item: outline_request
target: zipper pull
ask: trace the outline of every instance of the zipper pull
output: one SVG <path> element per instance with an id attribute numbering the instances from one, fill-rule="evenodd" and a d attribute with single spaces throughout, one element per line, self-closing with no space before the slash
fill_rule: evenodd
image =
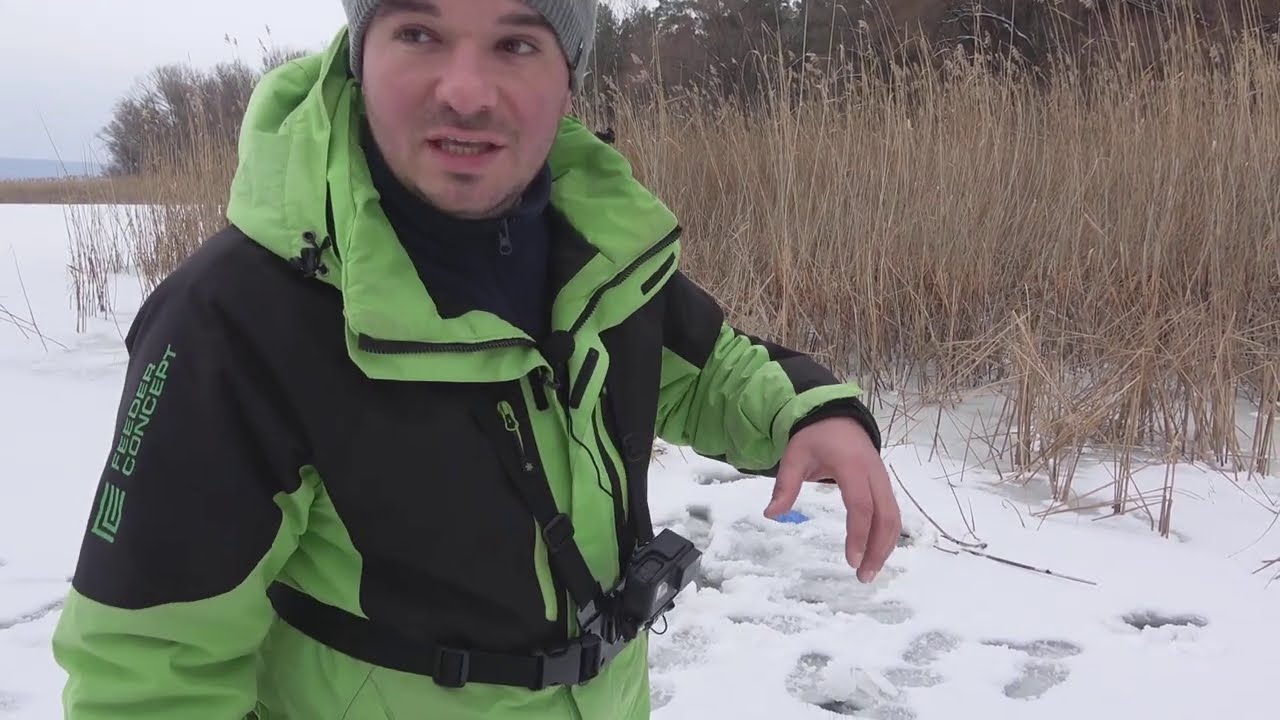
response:
<path id="1" fill-rule="evenodd" d="M 503 421 L 505 429 L 514 435 L 519 450 L 521 463 L 526 472 L 532 472 L 534 468 L 527 456 L 519 422 L 513 408 L 509 402 L 503 400 L 497 405 L 499 414 Z"/>
<path id="2" fill-rule="evenodd" d="M 572 333 L 562 330 L 554 330 L 539 343 L 539 349 L 548 363 L 554 370 L 554 386 L 565 409 L 569 408 L 570 379 L 568 375 L 569 362 L 573 355 L 575 348 L 575 343 Z"/>
<path id="3" fill-rule="evenodd" d="M 540 411 L 545 411 L 549 409 L 550 405 L 547 390 L 548 387 L 552 386 L 552 380 L 550 371 L 545 368 L 539 368 L 534 370 L 530 380 L 531 386 L 536 408 Z"/>
<path id="4" fill-rule="evenodd" d="M 505 256 L 511 256 L 513 249 L 510 239 L 508 220 L 503 219 L 498 238 L 500 255 Z"/>

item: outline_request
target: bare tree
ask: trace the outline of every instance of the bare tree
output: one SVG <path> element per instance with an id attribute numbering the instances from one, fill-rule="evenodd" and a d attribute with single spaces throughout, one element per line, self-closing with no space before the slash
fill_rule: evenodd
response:
<path id="1" fill-rule="evenodd" d="M 263 73 L 302 55 L 302 50 L 264 50 L 262 69 L 255 69 L 241 61 L 222 63 L 204 71 L 185 64 L 173 64 L 156 67 L 126 96 L 116 103 L 110 120 L 100 133 L 110 158 L 109 171 L 113 174 L 137 174 L 149 171 L 159 163 L 172 162 L 174 156 L 190 153 L 196 138 L 223 144 L 234 143 L 239 127 L 253 90 Z"/>

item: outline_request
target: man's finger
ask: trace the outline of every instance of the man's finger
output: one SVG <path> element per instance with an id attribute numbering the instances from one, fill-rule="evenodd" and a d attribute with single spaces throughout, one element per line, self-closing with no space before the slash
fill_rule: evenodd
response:
<path id="1" fill-rule="evenodd" d="M 789 511 L 797 499 L 806 479 L 805 475 L 808 471 L 807 462 L 802 453 L 789 449 L 784 455 L 780 464 L 771 500 L 764 513 L 769 519 L 774 519 Z"/>
<path id="2" fill-rule="evenodd" d="M 852 567 L 861 568 L 867 551 L 872 521 L 875 509 L 874 499 L 870 491 L 866 470 L 855 463 L 836 468 L 837 481 L 846 509 L 847 536 L 846 545 L 846 559 Z"/>
<path id="3" fill-rule="evenodd" d="M 870 527 L 870 536 L 863 563 L 858 572 L 859 579 L 869 583 L 882 569 L 888 558 L 896 547 L 901 531 L 901 517 L 899 508 L 887 475 L 882 463 L 873 463 L 869 473 L 869 489 L 874 505 L 874 513 Z"/>

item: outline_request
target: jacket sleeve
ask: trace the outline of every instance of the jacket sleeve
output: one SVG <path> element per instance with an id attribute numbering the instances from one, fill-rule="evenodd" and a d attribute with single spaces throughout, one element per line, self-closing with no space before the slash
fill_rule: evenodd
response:
<path id="1" fill-rule="evenodd" d="M 201 299 L 191 287 L 166 280 L 148 298 L 125 339 L 129 355 L 125 384 L 104 465 L 89 510 L 76 571 L 51 644 L 55 659 L 68 675 L 62 696 L 66 720 L 134 719 L 234 720 L 245 717 L 256 702 L 255 652 L 273 619 L 265 591 L 295 547 L 312 489 L 301 478 L 296 427 L 289 422 L 276 393 L 282 392 L 216 303 Z"/>
<path id="2" fill-rule="evenodd" d="M 723 309 L 711 296 L 681 273 L 675 274 L 665 289 L 664 344 L 657 435 L 668 442 L 689 447 L 701 455 L 726 462 L 747 473 L 774 476 L 789 439 L 801 428 L 827 417 L 846 416 L 857 420 L 879 450 L 881 441 L 875 418 L 859 398 L 861 391 L 857 384 L 839 381 L 832 372 L 803 353 L 742 333 L 727 323 Z"/>

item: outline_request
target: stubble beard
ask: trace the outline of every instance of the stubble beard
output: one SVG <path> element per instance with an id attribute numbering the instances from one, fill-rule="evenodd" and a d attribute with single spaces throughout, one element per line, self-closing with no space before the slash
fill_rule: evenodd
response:
<path id="1" fill-rule="evenodd" d="M 410 188 L 411 193 L 421 201 L 431 206 L 462 219 L 478 220 L 496 218 L 506 213 L 517 206 L 527 186 L 520 186 L 508 192 L 492 206 L 478 211 L 471 211 L 449 208 L 437 200 L 432 198 L 420 187 L 416 183 L 402 179 L 406 187 Z M 456 173 L 446 173 L 444 177 L 451 183 L 464 186 L 477 184 L 482 180 L 474 176 Z"/>

